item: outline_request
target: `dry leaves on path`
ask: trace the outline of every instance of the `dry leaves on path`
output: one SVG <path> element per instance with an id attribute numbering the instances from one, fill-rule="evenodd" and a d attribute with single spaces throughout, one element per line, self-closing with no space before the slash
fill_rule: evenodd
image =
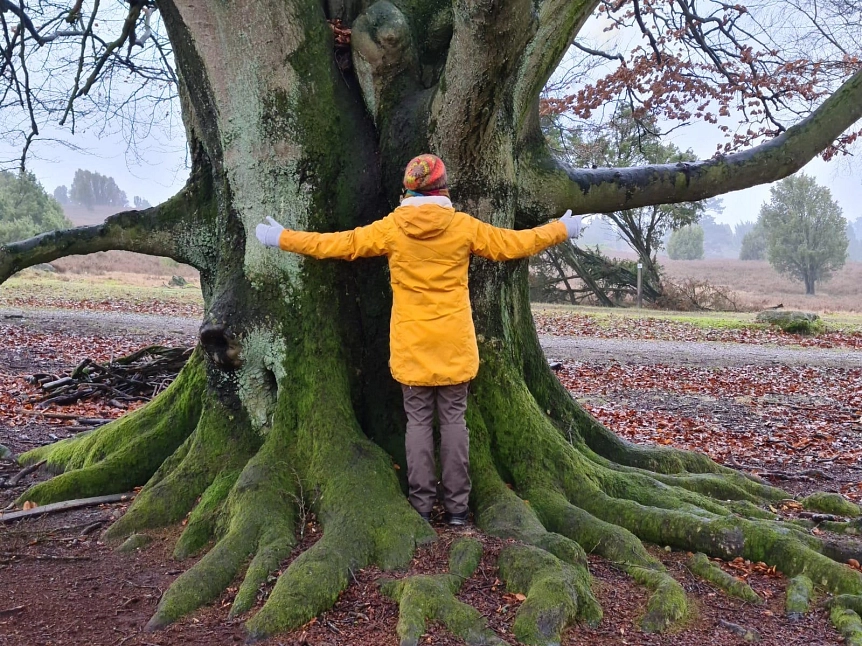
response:
<path id="1" fill-rule="evenodd" d="M 862 332 L 831 331 L 815 336 L 803 336 L 785 333 L 778 330 L 760 326 L 738 327 L 705 327 L 689 322 L 650 317 L 618 316 L 598 316 L 569 312 L 540 311 L 533 314 L 539 334 L 567 337 L 572 336 L 603 338 L 626 338 L 643 340 L 686 341 L 707 341 L 761 345 L 798 346 L 818 348 L 843 348 L 862 349 Z"/>
<path id="2" fill-rule="evenodd" d="M 840 490 L 852 499 L 862 500 L 862 423 L 862 369 L 777 366 L 738 366 L 715 369 L 690 366 L 568 363 L 557 373 L 561 381 L 598 420 L 625 438 L 640 443 L 653 443 L 704 452 L 719 462 L 745 466 L 753 470 L 801 470 L 803 480 L 805 471 L 820 471 L 828 477 L 837 469 L 850 472 L 850 481 L 839 484 Z"/>

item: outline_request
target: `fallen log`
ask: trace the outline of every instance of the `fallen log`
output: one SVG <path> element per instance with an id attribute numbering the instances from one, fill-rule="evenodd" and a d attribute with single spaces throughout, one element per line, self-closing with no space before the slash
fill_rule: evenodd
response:
<path id="1" fill-rule="evenodd" d="M 24 468 L 2 485 L 6 488 L 10 488 L 16 486 L 23 478 L 37 470 L 44 465 L 46 461 L 42 459 L 42 461 L 35 463 Z"/>
<path id="2" fill-rule="evenodd" d="M 31 509 L 0 514 L 0 523 L 4 523 L 23 518 L 87 507 L 110 503 L 130 501 L 135 497 L 133 491 L 128 493 L 114 494 L 96 497 L 72 500 L 49 504 L 44 506 L 36 507 Z"/>

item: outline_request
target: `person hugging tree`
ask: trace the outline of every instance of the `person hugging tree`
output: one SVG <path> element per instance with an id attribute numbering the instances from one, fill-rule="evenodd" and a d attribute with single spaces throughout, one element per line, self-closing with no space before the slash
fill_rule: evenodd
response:
<path id="1" fill-rule="evenodd" d="M 581 233 L 581 216 L 572 216 L 569 210 L 557 221 L 531 229 L 518 231 L 495 227 L 454 209 L 450 200 L 445 165 L 439 157 L 425 153 L 408 162 L 403 181 L 405 191 L 400 204 L 391 214 L 369 225 L 345 232 L 321 233 L 287 230 L 272 218 L 256 227 L 256 236 L 264 245 L 319 258 L 348 259 L 387 255 L 393 296 L 390 326 L 390 367 L 393 377 L 401 384 L 407 421 L 405 440 L 410 503 L 424 519 L 429 520 L 437 492 L 432 423 L 436 404 L 441 440 L 442 488 L 450 525 L 466 525 L 471 484 L 469 473 L 469 438 L 465 420 L 469 384 L 479 370 L 479 356 L 468 290 L 468 268 L 471 253 L 497 262 L 524 258 Z"/>

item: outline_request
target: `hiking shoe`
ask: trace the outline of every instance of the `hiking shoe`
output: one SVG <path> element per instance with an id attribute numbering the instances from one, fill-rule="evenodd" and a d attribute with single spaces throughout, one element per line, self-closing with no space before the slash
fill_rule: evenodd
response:
<path id="1" fill-rule="evenodd" d="M 449 517 L 448 524 L 451 526 L 465 526 L 468 521 L 468 513 L 464 513 L 460 514 L 450 514 Z"/>
<path id="2" fill-rule="evenodd" d="M 431 519 L 431 513 L 429 512 L 417 512 L 425 521 L 430 523 Z"/>

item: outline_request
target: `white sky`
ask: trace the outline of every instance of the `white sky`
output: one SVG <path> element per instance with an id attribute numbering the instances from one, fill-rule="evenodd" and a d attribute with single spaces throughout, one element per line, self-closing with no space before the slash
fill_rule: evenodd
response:
<path id="1" fill-rule="evenodd" d="M 163 201 L 181 189 L 188 175 L 186 149 L 182 129 L 175 124 L 171 132 L 155 132 L 133 153 L 129 151 L 122 133 L 101 133 L 95 128 L 76 134 L 72 139 L 67 134 L 46 132 L 42 135 L 64 137 L 85 153 L 54 144 L 38 143 L 34 146 L 28 166 L 49 193 L 60 185 L 70 186 L 75 170 L 81 168 L 113 177 L 131 201 L 136 194 L 155 204 Z M 819 183 L 828 187 L 843 210 L 845 218 L 852 221 L 862 216 L 862 160 L 844 157 L 825 163 L 817 157 L 802 170 L 816 178 Z M 732 225 L 744 220 L 755 220 L 761 204 L 769 199 L 769 186 L 761 186 L 722 196 L 726 211 L 716 219 Z M 676 131 L 667 137 L 681 149 L 691 148 L 699 157 L 712 156 L 718 143 L 726 141 L 716 127 L 701 123 Z M 601 20 L 592 19 L 582 34 L 590 44 L 604 47 L 616 45 L 616 49 L 626 49 L 625 38 L 631 43 L 641 38 L 639 33 L 603 32 Z M 0 142 L 0 158 L 14 157 L 18 152 Z M 862 146 L 857 145 L 855 152 L 862 157 Z"/>

